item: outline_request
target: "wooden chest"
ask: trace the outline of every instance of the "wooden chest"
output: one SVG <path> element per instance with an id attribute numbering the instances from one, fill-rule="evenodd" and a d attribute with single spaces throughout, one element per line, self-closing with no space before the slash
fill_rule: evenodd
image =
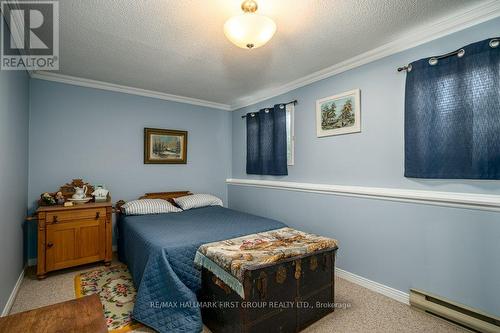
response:
<path id="1" fill-rule="evenodd" d="M 112 226 L 111 222 L 112 208 L 111 201 L 102 203 L 90 203 L 68 207 L 59 206 L 41 207 L 37 210 L 38 232 L 38 244 L 37 275 L 39 279 L 45 278 L 47 272 L 65 268 L 100 261 L 104 261 L 106 265 L 110 265 L 112 258 Z"/>
<path id="2" fill-rule="evenodd" d="M 334 310 L 334 273 L 336 249 L 315 252 L 304 256 L 291 258 L 283 261 L 253 270 L 247 270 L 244 274 L 244 283 L 245 299 L 242 298 L 206 268 L 202 268 L 202 287 L 199 297 L 204 324 L 215 333 L 232 332 L 250 333 L 277 332 L 298 332 Z"/>

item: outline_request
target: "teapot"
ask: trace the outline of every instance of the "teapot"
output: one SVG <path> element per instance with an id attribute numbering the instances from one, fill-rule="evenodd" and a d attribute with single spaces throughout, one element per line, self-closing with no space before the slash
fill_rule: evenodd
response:
<path id="1" fill-rule="evenodd" d="M 107 198 L 109 191 L 105 189 L 103 185 L 97 185 L 95 191 L 92 193 L 91 193 L 95 198 L 97 200 L 102 200 L 107 199 Z"/>
<path id="2" fill-rule="evenodd" d="M 87 190 L 87 186 L 85 185 L 82 186 L 84 187 L 74 187 L 75 192 L 72 196 L 73 199 L 85 199 L 86 197 Z"/>

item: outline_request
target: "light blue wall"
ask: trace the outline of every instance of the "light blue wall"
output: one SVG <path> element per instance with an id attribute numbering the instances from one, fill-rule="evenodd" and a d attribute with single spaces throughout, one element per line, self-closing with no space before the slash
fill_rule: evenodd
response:
<path id="1" fill-rule="evenodd" d="M 341 245 L 338 264 L 341 268 L 404 291 L 412 287 L 424 289 L 495 314 L 500 314 L 500 267 L 497 263 L 500 250 L 500 214 L 478 211 L 264 189 L 229 186 L 227 192 L 223 180 L 230 175 L 234 178 L 250 178 L 245 173 L 245 123 L 240 117 L 243 113 L 295 98 L 299 100 L 296 110 L 296 159 L 288 177 L 266 178 L 305 182 L 500 194 L 500 181 L 428 181 L 403 178 L 403 130 L 404 74 L 395 72 L 395 68 L 416 59 L 453 50 L 462 45 L 495 35 L 500 31 L 500 18 L 492 21 L 321 81 L 234 113 L 135 96 L 31 79 L 31 91 L 29 191 L 27 196 L 21 190 L 27 187 L 26 179 L 11 177 L 26 168 L 21 157 L 9 164 L 8 194 L 1 193 L 0 206 L 14 195 L 22 198 L 31 209 L 41 192 L 54 190 L 62 183 L 81 176 L 92 183 L 105 183 L 111 191 L 114 199 L 133 199 L 145 192 L 184 189 L 200 192 L 211 192 L 229 200 L 230 207 L 280 219 L 298 228 L 339 238 Z M 362 92 L 362 133 L 333 137 L 315 138 L 315 100 L 359 87 Z M 143 165 L 143 130 L 144 126 L 189 130 L 188 165 Z M 22 155 L 27 146 L 22 114 L 14 114 L 2 110 L 0 115 L 16 119 L 0 123 L 2 129 L 1 156 Z M 0 259 L 18 261 L 6 251 L 20 245 L 14 234 L 2 233 L 2 244 L 7 244 Z M 6 97 L 14 79 L 1 72 L 0 93 Z M 13 133 L 23 149 L 16 149 L 4 144 L 4 133 Z M 23 218 L 24 206 L 19 208 L 13 219 Z M 16 278 L 10 276 L 1 285 L 11 285 Z M 0 176 L 4 177 L 7 164 L 1 163 Z M 20 194 L 10 192 L 18 185 Z"/>
<path id="2" fill-rule="evenodd" d="M 30 150 L 29 185 L 28 207 L 32 208 L 42 191 L 56 191 L 60 185 L 74 178 L 82 178 L 92 183 L 104 183 L 111 192 L 113 201 L 134 199 L 147 192 L 182 190 L 212 193 L 227 201 L 226 187 L 224 181 L 230 173 L 231 161 L 230 112 L 196 106 L 131 95 L 69 85 L 33 79 L 31 84 Z M 143 140 L 145 127 L 188 130 L 188 163 L 184 165 L 143 165 Z"/>
<path id="3" fill-rule="evenodd" d="M 351 70 L 235 112 L 232 119 L 232 178 L 271 179 L 288 181 L 430 190 L 500 194 L 500 181 L 429 180 L 403 178 L 404 156 L 404 135 L 403 126 L 405 73 L 396 73 L 396 68 L 417 59 L 454 50 L 466 44 L 498 35 L 500 28 L 500 18 L 482 24 L 412 49 Z M 500 214 L 489 212 L 314 194 L 233 186 L 229 186 L 229 203 L 232 208 L 280 219 L 297 228 L 328 235 L 337 238 L 341 245 L 338 266 L 348 271 L 406 292 L 411 288 L 420 288 L 500 316 Z M 299 102 L 295 114 L 295 165 L 289 168 L 289 177 L 246 176 L 245 171 L 245 122 L 240 116 L 247 112 L 297 98 Z M 315 100 L 356 88 L 361 88 L 361 102 L 362 132 L 358 134 L 316 138 Z"/>
<path id="4" fill-rule="evenodd" d="M 27 73 L 23 71 L 0 71 L 0 231 L 0 282 L 0 310 L 3 309 L 14 286 L 23 268 L 23 224 L 26 214 L 26 206 L 28 183 L 28 137 L 29 115 L 29 79 Z"/>

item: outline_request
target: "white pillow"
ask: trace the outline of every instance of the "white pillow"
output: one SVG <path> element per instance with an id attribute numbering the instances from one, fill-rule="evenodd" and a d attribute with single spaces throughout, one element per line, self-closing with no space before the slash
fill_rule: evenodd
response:
<path id="1" fill-rule="evenodd" d="M 140 215 L 157 214 L 164 213 L 181 212 L 182 210 L 176 207 L 171 203 L 165 200 L 161 199 L 139 199 L 141 200 L 136 200 L 125 203 L 122 207 L 126 215 Z"/>
<path id="2" fill-rule="evenodd" d="M 184 210 L 188 210 L 194 208 L 204 207 L 209 206 L 223 206 L 223 203 L 221 199 L 215 196 L 208 194 L 194 194 L 192 195 L 184 196 L 173 199 L 178 206 Z"/>

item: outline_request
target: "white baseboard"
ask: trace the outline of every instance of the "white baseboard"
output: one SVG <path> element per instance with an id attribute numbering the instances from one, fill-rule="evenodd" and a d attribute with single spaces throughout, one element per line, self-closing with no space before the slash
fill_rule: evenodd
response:
<path id="1" fill-rule="evenodd" d="M 1 317 L 7 316 L 9 314 L 16 297 L 24 277 L 25 272 L 25 268 L 23 268 L 13 289 L 2 312 Z"/>
<path id="2" fill-rule="evenodd" d="M 409 294 L 368 279 L 346 271 L 339 268 L 335 268 L 336 277 L 337 276 L 344 279 L 378 293 L 405 304 L 409 306 Z"/>

